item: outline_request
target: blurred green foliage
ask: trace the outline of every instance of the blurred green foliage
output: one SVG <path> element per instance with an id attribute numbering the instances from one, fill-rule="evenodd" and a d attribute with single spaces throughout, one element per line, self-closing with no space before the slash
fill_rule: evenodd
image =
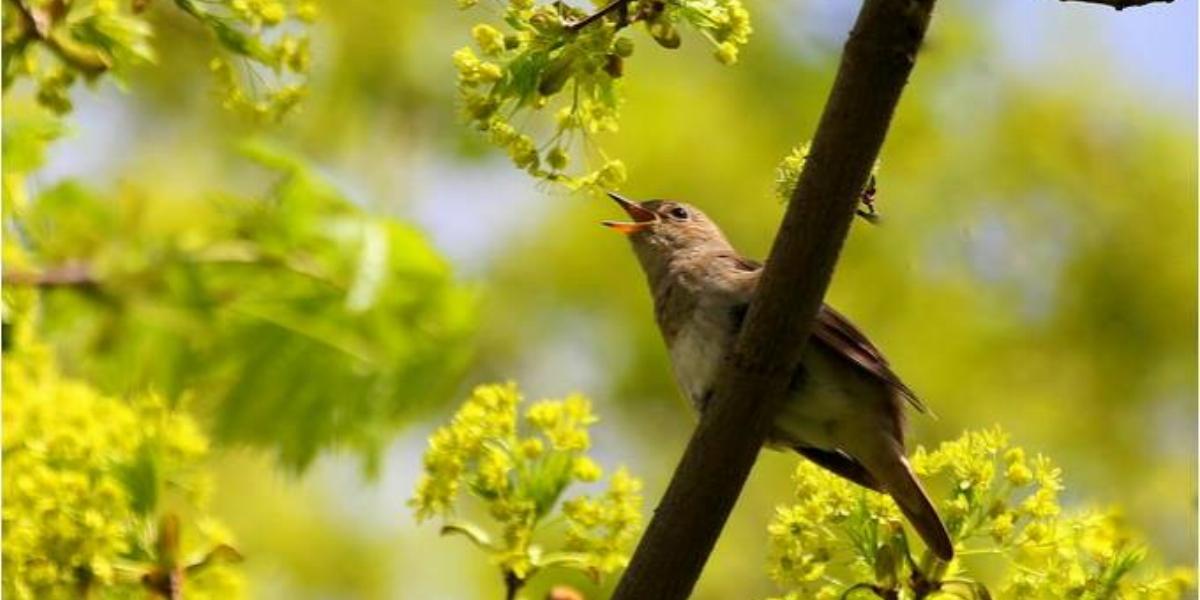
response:
<path id="1" fill-rule="evenodd" d="M 1141 13 L 1092 11 L 1071 2 L 1023 7 L 1034 20 L 1050 11 L 1062 48 L 1094 48 L 1059 66 L 1051 56 L 1022 72 L 1004 60 L 1008 43 L 984 25 L 994 2 L 942 4 L 882 155 L 877 200 L 883 226 L 853 228 L 828 299 L 863 327 L 940 418 L 913 420 L 913 439 L 927 445 L 996 423 L 1055 458 L 1066 475 L 1059 502 L 1071 515 L 1087 504 L 1115 507 L 1169 565 L 1196 561 L 1195 122 L 1111 66 L 1108 38 L 1086 36 Z M 555 397 L 576 388 L 595 400 L 597 461 L 630 464 L 643 479 L 648 500 L 659 497 L 693 424 L 672 380 L 637 265 L 624 242 L 595 225 L 614 214 L 607 203 L 546 195 L 461 122 L 451 55 L 483 17 L 444 0 L 415 0 L 402 5 L 348 0 L 323 4 L 312 30 L 308 84 L 302 110 L 270 132 L 270 145 L 307 159 L 320 182 L 376 220 L 398 215 L 419 222 L 441 253 L 475 278 L 477 349 L 463 363 L 468 381 L 517 380 L 535 397 Z M 16 120 L 14 97 L 37 90 L 18 81 L 5 94 L 4 157 L 5 246 L 20 240 L 11 218 L 22 199 L 77 195 L 112 222 L 140 202 L 152 217 L 128 236 L 179 255 L 193 224 L 200 240 L 219 241 L 240 211 L 216 206 L 268 203 L 289 173 L 251 167 L 232 144 L 250 130 L 212 100 L 212 32 L 168 2 L 153 2 L 143 16 L 154 26 L 157 65 L 133 65 L 122 76 L 129 89 L 117 94 L 110 76 L 70 92 L 76 110 L 61 121 L 43 114 Z M 621 134 L 596 134 L 607 153 L 623 161 L 631 197 L 672 197 L 698 203 L 748 255 L 763 257 L 783 210 L 773 196 L 773 165 L 813 131 L 846 30 L 817 3 L 749 3 L 756 31 L 732 70 L 714 62 L 710 50 L 686 38 L 677 52 L 641 42 L 622 76 Z M 493 564 L 467 544 L 440 543 L 437 531 L 398 517 L 398 503 L 414 486 L 423 439 L 452 412 L 449 393 L 424 400 L 437 421 L 400 417 L 371 434 L 350 433 L 354 446 L 381 444 L 398 423 L 416 423 L 383 457 L 378 484 L 359 480 L 356 460 L 323 453 L 300 479 L 278 474 L 276 459 L 215 444 L 213 510 L 236 531 L 251 594 L 266 598 L 499 597 L 504 591 Z M 196 362 L 176 380 L 159 380 L 160 364 L 126 350 L 110 359 L 92 350 L 96 323 L 120 314 L 84 299 L 86 286 L 39 286 L 38 320 L 43 336 L 72 380 L 104 375 L 104 397 L 135 397 L 119 366 L 160 393 L 193 385 L 219 395 L 186 392 L 178 398 L 207 434 L 215 434 L 225 373 Z M 695 592 L 696 599 L 762 597 L 780 592 L 764 573 L 769 547 L 764 525 L 791 489 L 797 458 L 765 452 Z M 143 309 L 114 321 L 181 349 L 210 338 L 229 342 L 224 298 L 203 330 L 177 279 L 154 285 L 154 278 L 128 288 L 184 317 L 182 330 L 164 329 L 161 312 Z M 290 298 L 308 298 L 296 275 L 261 266 L 244 294 L 259 301 L 278 283 Z M 599 598 L 608 589 L 561 570 L 531 580 L 526 593 L 536 598 L 559 580 Z M 37 274 L 63 266 L 9 250 L 4 265 Z M 258 380 L 279 389 L 325 375 L 273 371 Z M 232 285 L 231 265 L 200 268 L 210 285 Z M 363 246 L 343 239 L 337 265 L 356 265 Z M 295 238 L 328 249 L 330 236 L 311 229 Z M 267 431 L 292 411 L 252 420 Z M 148 355 L 178 366 L 181 356 L 151 349 Z M 107 246 L 126 233 L 92 230 Z M 46 311 L 49 306 L 72 307 L 74 316 Z M 351 282 L 352 266 L 334 276 Z M 47 152 L 42 141 L 63 135 Z"/>
<path id="2" fill-rule="evenodd" d="M 473 326 L 471 294 L 453 284 L 446 265 L 412 228 L 364 214 L 293 159 L 260 145 L 247 147 L 247 152 L 280 175 L 264 198 L 219 195 L 201 200 L 159 199 L 130 187 L 108 198 L 76 182 L 64 182 L 9 210 L 19 242 L 5 259 L 10 277 L 43 286 L 40 326 L 55 341 L 70 368 L 109 391 L 157 389 L 173 402 L 189 394 L 210 417 L 214 435 L 223 442 L 250 443 L 274 448 L 284 464 L 298 469 L 308 465 L 323 446 L 340 445 L 362 450 L 370 466 L 395 425 L 449 392 L 467 357 L 467 341 Z M 64 271 L 73 274 L 70 283 L 56 280 Z"/>

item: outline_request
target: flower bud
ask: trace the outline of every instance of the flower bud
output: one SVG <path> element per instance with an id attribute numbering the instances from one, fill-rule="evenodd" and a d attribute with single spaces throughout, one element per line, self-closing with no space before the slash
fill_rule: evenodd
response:
<path id="1" fill-rule="evenodd" d="M 597 178 L 597 184 L 605 188 L 614 188 L 625 182 L 627 175 L 626 169 L 624 163 L 619 160 L 612 160 L 607 163 L 599 170 Z"/>
<path id="2" fill-rule="evenodd" d="M 580 456 L 575 459 L 572 468 L 572 475 L 577 479 L 584 482 L 593 482 L 599 480 L 602 476 L 602 470 L 596 463 L 586 456 Z"/>
<path id="3" fill-rule="evenodd" d="M 561 146 L 556 146 L 548 152 L 546 159 L 548 164 L 554 169 L 560 171 L 566 168 L 569 161 L 569 158 L 565 150 Z"/>
<path id="4" fill-rule="evenodd" d="M 485 55 L 494 56 L 500 53 L 505 48 L 504 36 L 500 31 L 486 24 L 479 24 L 472 28 L 471 33 L 474 40 L 481 50 Z"/>
<path id="5" fill-rule="evenodd" d="M 571 57 L 560 55 L 552 61 L 542 72 L 539 79 L 538 92 L 543 96 L 550 96 L 560 91 L 565 84 L 570 78 L 572 74 L 572 67 L 573 61 Z"/>
<path id="6" fill-rule="evenodd" d="M 544 34 L 550 34 L 562 29 L 562 23 L 560 18 L 548 10 L 540 10 L 530 17 L 529 22 L 535 29 Z"/>
<path id="7" fill-rule="evenodd" d="M 660 46 L 669 49 L 678 49 L 681 45 L 681 39 L 680 35 L 673 25 L 664 21 L 657 21 L 649 25 L 649 31 L 651 35 Z"/>
<path id="8" fill-rule="evenodd" d="M 623 59 L 616 54 L 607 54 L 603 69 L 607 74 L 615 79 L 623 76 Z"/>
<path id="9" fill-rule="evenodd" d="M 618 37 L 613 44 L 613 50 L 616 55 L 625 58 L 629 57 L 633 54 L 634 46 L 632 39 L 625 37 Z"/>
<path id="10" fill-rule="evenodd" d="M 738 54 L 738 50 L 737 46 L 729 42 L 724 42 L 718 46 L 714 54 L 715 58 L 724 65 L 731 65 L 737 62 Z"/>

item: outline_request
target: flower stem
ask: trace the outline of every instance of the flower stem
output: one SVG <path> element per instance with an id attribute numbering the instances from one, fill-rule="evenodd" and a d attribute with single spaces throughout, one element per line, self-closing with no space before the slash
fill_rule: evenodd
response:
<path id="1" fill-rule="evenodd" d="M 515 600 L 520 589 L 525 585 L 526 581 L 511 571 L 506 571 L 504 575 L 506 588 L 505 600 Z"/>

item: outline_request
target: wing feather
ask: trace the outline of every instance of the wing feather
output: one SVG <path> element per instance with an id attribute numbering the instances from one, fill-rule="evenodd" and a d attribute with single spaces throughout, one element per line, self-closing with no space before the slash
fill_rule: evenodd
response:
<path id="1" fill-rule="evenodd" d="M 891 368 L 887 360 L 880 351 L 852 322 L 832 308 L 823 304 L 818 314 L 813 333 L 813 339 L 848 359 L 898 392 L 919 412 L 925 413 L 929 410 Z"/>
<path id="2" fill-rule="evenodd" d="M 891 368 L 887 360 L 879 349 L 846 317 L 824 303 L 818 313 L 812 336 L 813 341 L 831 350 L 850 361 L 894 390 L 900 395 L 915 409 L 923 413 L 929 413 L 928 409 L 911 388 L 907 386 Z M 732 254 L 720 257 L 729 260 L 740 270 L 750 272 L 759 272 L 762 268 L 763 264 L 755 260 Z M 742 306 L 735 316 L 740 327 L 740 321 L 744 316 L 746 307 Z"/>

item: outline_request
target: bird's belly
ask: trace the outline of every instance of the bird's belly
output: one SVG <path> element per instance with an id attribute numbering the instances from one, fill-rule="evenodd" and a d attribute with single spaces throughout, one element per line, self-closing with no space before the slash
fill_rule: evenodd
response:
<path id="1" fill-rule="evenodd" d="M 856 367 L 846 364 L 844 360 L 819 347 L 811 347 L 804 357 L 809 379 L 802 391 L 789 397 L 780 408 L 769 441 L 773 444 L 847 450 L 857 449 L 862 442 L 882 431 L 890 431 L 889 412 L 886 408 L 886 393 L 878 384 L 856 372 Z M 682 391 L 698 411 L 703 409 L 725 352 L 734 339 L 734 332 L 713 321 L 694 319 L 678 331 L 669 349 L 674 375 Z"/>
<path id="2" fill-rule="evenodd" d="M 823 449 L 839 449 L 839 428 L 853 417 L 851 404 L 852 400 L 832 382 L 819 377 L 813 377 L 802 393 L 792 396 L 785 401 L 775 420 L 775 437 L 790 445 L 798 445 Z"/>
<path id="3" fill-rule="evenodd" d="M 808 372 L 808 383 L 801 392 L 790 397 L 784 404 L 775 420 L 772 437 L 774 442 L 825 449 L 857 450 L 864 437 L 871 437 L 881 431 L 890 431 L 889 412 L 886 408 L 886 393 L 874 382 L 855 373 L 852 368 L 817 348 L 811 348 L 804 361 Z"/>
<path id="4" fill-rule="evenodd" d="M 703 409 L 704 397 L 710 389 L 728 343 L 730 336 L 721 333 L 712 327 L 707 327 L 701 323 L 694 323 L 679 330 L 669 350 L 672 365 L 675 377 L 681 389 L 697 410 Z"/>

